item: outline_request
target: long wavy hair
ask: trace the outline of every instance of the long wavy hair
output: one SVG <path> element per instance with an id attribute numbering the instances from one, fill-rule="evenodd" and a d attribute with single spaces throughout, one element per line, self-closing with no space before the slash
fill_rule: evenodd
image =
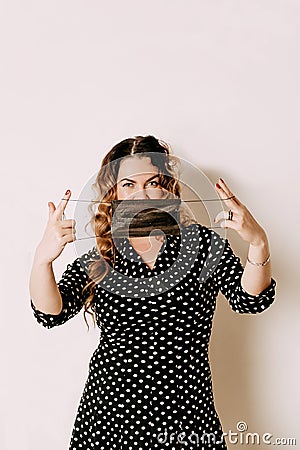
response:
<path id="1" fill-rule="evenodd" d="M 96 237 L 96 245 L 100 258 L 91 262 L 88 267 L 89 277 L 89 281 L 82 291 L 87 291 L 88 295 L 84 304 L 84 319 L 89 330 L 89 326 L 86 317 L 87 313 L 91 315 L 95 327 L 95 319 L 93 311 L 96 283 L 102 280 L 109 271 L 113 268 L 116 250 L 112 237 L 111 228 L 112 219 L 111 200 L 117 200 L 117 180 L 120 164 L 123 158 L 135 155 L 138 157 L 150 157 L 152 164 L 158 168 L 159 180 L 159 184 L 163 191 L 167 197 L 180 198 L 181 193 L 181 189 L 178 177 L 179 164 L 178 159 L 173 156 L 171 148 L 167 143 L 152 136 L 137 136 L 133 138 L 128 138 L 116 144 L 112 148 L 103 159 L 100 169 L 92 186 L 96 193 L 96 198 L 88 207 L 91 216 L 90 220 L 86 226 L 90 225 L 93 230 Z M 181 210 L 180 221 L 182 225 L 188 225 L 192 220 L 185 210 Z M 98 205 L 96 213 L 94 210 L 94 204 Z"/>

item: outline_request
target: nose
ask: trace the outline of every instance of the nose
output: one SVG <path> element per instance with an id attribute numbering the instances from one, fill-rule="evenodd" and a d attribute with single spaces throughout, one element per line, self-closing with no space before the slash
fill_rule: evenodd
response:
<path id="1" fill-rule="evenodd" d="M 149 199 L 149 197 L 146 189 L 142 188 L 140 189 L 136 192 L 134 193 L 132 198 L 138 200 Z"/>

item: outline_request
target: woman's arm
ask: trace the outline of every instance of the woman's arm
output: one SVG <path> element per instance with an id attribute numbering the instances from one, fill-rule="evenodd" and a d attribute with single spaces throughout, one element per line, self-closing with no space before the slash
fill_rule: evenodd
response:
<path id="1" fill-rule="evenodd" d="M 44 313 L 53 314 L 59 314 L 62 309 L 62 299 L 53 273 L 52 262 L 43 261 L 39 256 L 38 250 L 37 250 L 34 258 L 29 284 L 30 296 L 36 308 Z"/>
<path id="2" fill-rule="evenodd" d="M 261 226 L 257 222 L 245 206 L 232 193 L 221 177 L 219 180 L 220 184 L 216 182 L 216 189 L 220 196 L 227 204 L 229 211 L 223 211 L 218 214 L 215 219 L 215 223 L 222 221 L 220 225 L 226 228 L 231 228 L 237 231 L 244 241 L 249 243 L 248 255 L 246 265 L 245 265 L 241 281 L 242 287 L 246 292 L 252 295 L 258 295 L 271 284 L 271 272 L 270 253 L 267 235 Z M 231 218 L 229 212 L 231 210 Z"/>
<path id="3" fill-rule="evenodd" d="M 268 260 L 270 254 L 268 241 L 266 236 L 261 242 L 255 245 L 250 243 L 248 253 L 248 258 L 246 263 L 241 281 L 242 286 L 245 291 L 253 295 L 257 295 L 261 292 L 271 284 L 271 264 Z M 257 265 L 252 263 L 263 263 L 266 262 L 265 265 Z M 249 260 L 252 262 L 251 264 Z"/>
<path id="4" fill-rule="evenodd" d="M 30 296 L 33 303 L 38 310 L 50 314 L 60 314 L 62 307 L 62 299 L 53 273 L 52 262 L 61 254 L 67 243 L 71 242 L 75 240 L 75 220 L 63 220 L 62 217 L 66 206 L 71 194 L 70 190 L 67 190 L 64 197 L 56 208 L 52 202 L 48 202 L 49 210 L 49 216 L 46 228 L 43 237 L 36 250 L 32 267 L 29 284 Z"/>

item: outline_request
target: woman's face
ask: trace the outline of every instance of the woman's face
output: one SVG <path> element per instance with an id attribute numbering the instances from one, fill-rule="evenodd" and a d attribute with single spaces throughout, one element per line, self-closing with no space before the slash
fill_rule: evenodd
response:
<path id="1" fill-rule="evenodd" d="M 122 160 L 120 164 L 117 180 L 117 200 L 136 199 L 158 199 L 163 197 L 163 191 L 159 183 L 159 172 L 157 167 L 152 164 L 150 157 L 139 157 L 134 156 L 130 157 L 127 157 Z"/>

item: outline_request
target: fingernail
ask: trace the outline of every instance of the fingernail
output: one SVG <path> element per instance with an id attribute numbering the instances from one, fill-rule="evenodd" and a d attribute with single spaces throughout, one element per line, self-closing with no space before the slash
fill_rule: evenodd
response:
<path id="1" fill-rule="evenodd" d="M 69 188 L 65 193 L 65 195 L 68 195 L 70 192 Z"/>
<path id="2" fill-rule="evenodd" d="M 217 183 L 216 182 L 216 187 L 219 189 L 221 189 L 221 186 Z"/>
<path id="3" fill-rule="evenodd" d="M 220 180 L 223 184 L 224 182 L 224 181 L 221 177 Z"/>

